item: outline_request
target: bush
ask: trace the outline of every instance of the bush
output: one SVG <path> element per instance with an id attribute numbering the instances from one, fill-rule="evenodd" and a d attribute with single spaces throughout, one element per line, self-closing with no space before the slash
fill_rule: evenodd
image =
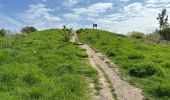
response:
<path id="1" fill-rule="evenodd" d="M 5 36 L 7 32 L 5 31 L 7 30 L 1 29 L 0 30 L 0 37 L 1 37 Z"/>
<path id="2" fill-rule="evenodd" d="M 30 96 L 32 99 L 39 100 L 39 99 L 42 95 L 41 90 L 37 88 L 38 89 L 34 88 L 30 93 Z"/>
<path id="3" fill-rule="evenodd" d="M 144 59 L 144 56 L 140 54 L 130 54 L 128 57 L 128 59 L 133 60 Z"/>
<path id="4" fill-rule="evenodd" d="M 156 88 L 153 90 L 155 96 L 156 95 L 158 97 L 170 97 L 170 86 L 167 86 L 170 84 L 163 84 L 161 85 L 160 85 Z"/>
<path id="5" fill-rule="evenodd" d="M 61 33 L 62 33 L 63 38 L 60 40 L 63 42 L 70 42 L 71 34 L 71 32 L 67 29 L 63 28 Z"/>
<path id="6" fill-rule="evenodd" d="M 145 64 L 147 65 L 143 64 L 139 64 L 141 65 L 137 65 L 137 66 L 130 69 L 129 72 L 130 75 L 135 77 L 139 77 L 140 78 L 154 75 L 157 71 L 154 65 L 150 64 Z"/>
<path id="7" fill-rule="evenodd" d="M 38 30 L 36 28 L 31 26 L 32 27 L 26 26 L 28 27 L 23 27 L 21 31 L 23 33 L 27 33 L 27 34 L 32 32 L 36 32 Z"/>
<path id="8" fill-rule="evenodd" d="M 82 28 L 78 30 L 77 29 L 76 33 L 80 33 L 84 30 Z"/>
<path id="9" fill-rule="evenodd" d="M 170 40 L 170 28 L 165 28 L 167 29 L 162 29 L 164 30 L 160 31 L 161 35 L 162 38 L 166 40 Z"/>
<path id="10" fill-rule="evenodd" d="M 78 57 L 83 58 L 88 58 L 88 54 L 85 52 L 80 52 L 76 54 Z"/>
<path id="11" fill-rule="evenodd" d="M 9 73 L 4 73 L 0 75 L 0 80 L 1 84 L 2 82 L 8 84 L 10 84 L 18 77 L 17 74 L 16 74 L 12 72 L 7 72 Z"/>
<path id="12" fill-rule="evenodd" d="M 168 68 L 170 68 L 170 62 L 167 62 L 163 64 L 163 67 Z"/>
<path id="13" fill-rule="evenodd" d="M 32 86 L 35 84 L 38 84 L 36 83 L 40 82 L 39 78 L 33 74 L 31 73 L 28 74 L 23 77 L 23 81 L 29 85 Z"/>
<path id="14" fill-rule="evenodd" d="M 146 38 L 146 41 L 154 43 L 160 43 L 161 42 L 160 37 L 161 36 L 157 33 L 154 32 L 150 34 L 147 34 L 145 40 Z"/>
<path id="15" fill-rule="evenodd" d="M 145 33 L 138 32 L 134 32 L 136 31 L 129 33 L 129 36 L 136 39 L 143 39 L 145 35 L 143 34 Z"/>
<path id="16" fill-rule="evenodd" d="M 108 50 L 106 53 L 107 56 L 109 57 L 113 57 L 117 55 L 117 54 L 118 53 L 113 50 Z"/>

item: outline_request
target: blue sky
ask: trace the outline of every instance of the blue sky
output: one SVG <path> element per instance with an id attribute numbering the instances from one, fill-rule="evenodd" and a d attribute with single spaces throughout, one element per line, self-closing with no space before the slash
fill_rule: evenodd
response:
<path id="1" fill-rule="evenodd" d="M 157 28 L 158 28 L 158 23 L 156 19 L 159 12 L 165 7 L 170 15 L 170 0 L 0 0 L 0 28 L 3 28 L 11 30 L 20 30 L 24 26 L 34 26 L 39 29 L 56 28 L 60 28 L 64 25 L 75 29 L 82 28 L 91 28 L 93 23 L 97 23 L 100 29 L 122 33 L 124 34 L 132 31 L 151 32 Z"/>

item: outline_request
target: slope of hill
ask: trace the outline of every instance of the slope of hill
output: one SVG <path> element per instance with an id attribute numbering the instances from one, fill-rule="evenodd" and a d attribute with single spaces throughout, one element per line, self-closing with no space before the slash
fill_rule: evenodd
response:
<path id="1" fill-rule="evenodd" d="M 139 39 L 134 39 L 121 35 L 105 31 L 88 29 L 82 29 L 77 31 L 77 32 L 79 36 L 79 40 L 84 43 L 86 43 L 90 45 L 98 51 L 100 51 L 104 53 L 110 59 L 117 64 L 119 69 L 122 74 L 122 76 L 125 76 L 128 81 L 136 86 L 141 88 L 143 91 L 147 99 L 160 100 L 169 100 L 170 98 L 170 60 L 169 62 L 170 56 L 170 46 L 168 45 L 158 45 L 144 42 L 143 40 Z"/>
<path id="2" fill-rule="evenodd" d="M 88 61 L 82 58 L 87 57 L 86 53 L 82 49 L 77 46 L 70 43 L 64 42 L 63 38 L 63 34 L 69 34 L 69 31 L 59 30 L 47 30 L 28 34 L 22 34 L 0 38 L 0 100 L 30 100 L 34 99 L 49 100 L 86 100 L 90 99 L 90 96 L 88 86 L 88 79 L 92 79 L 97 81 L 97 71 L 88 65 Z"/>

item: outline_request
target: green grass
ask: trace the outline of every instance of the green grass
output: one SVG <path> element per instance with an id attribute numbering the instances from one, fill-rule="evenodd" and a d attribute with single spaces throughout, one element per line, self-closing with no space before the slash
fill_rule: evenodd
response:
<path id="1" fill-rule="evenodd" d="M 44 31 L 36 32 L 29 34 L 20 34 L 12 36 L 8 36 L 0 38 L 0 100 L 86 100 L 90 99 L 90 95 L 88 85 L 89 79 L 93 79 L 95 83 L 97 79 L 98 74 L 96 70 L 91 67 L 88 63 L 88 60 L 84 59 L 87 55 L 84 50 L 73 44 L 65 41 L 63 34 L 64 30 L 46 30 Z M 69 31 L 64 31 L 67 32 L 69 35 Z"/>
<path id="2" fill-rule="evenodd" d="M 108 56 L 111 60 L 117 64 L 120 71 L 128 80 L 130 83 L 142 89 L 146 98 L 146 99 L 153 100 L 170 100 L 170 60 L 169 62 L 170 56 L 170 45 L 156 44 L 146 42 L 142 39 L 135 39 L 118 34 L 100 30 L 84 29 L 80 29 L 82 30 L 78 30 L 79 40 L 84 43 L 86 43 L 90 45 L 98 51 L 102 52 Z"/>

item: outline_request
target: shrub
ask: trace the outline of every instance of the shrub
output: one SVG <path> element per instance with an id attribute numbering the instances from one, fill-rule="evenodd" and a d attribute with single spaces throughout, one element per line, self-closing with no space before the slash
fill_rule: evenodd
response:
<path id="1" fill-rule="evenodd" d="M 1 74 L 0 78 L 0 82 L 2 82 L 8 84 L 12 83 L 12 81 L 16 79 L 18 77 L 17 74 L 10 72 L 5 73 Z"/>
<path id="2" fill-rule="evenodd" d="M 144 59 L 144 56 L 140 54 L 130 54 L 128 57 L 128 59 L 133 60 Z"/>
<path id="3" fill-rule="evenodd" d="M 68 30 L 64 28 L 63 27 L 61 34 L 62 32 L 63 39 L 62 37 L 61 42 L 69 42 L 71 37 L 71 32 Z"/>
<path id="4" fill-rule="evenodd" d="M 136 39 L 143 39 L 145 35 L 143 34 L 145 33 L 138 32 L 134 32 L 136 31 L 129 33 L 129 36 Z"/>
<path id="5" fill-rule="evenodd" d="M 170 68 L 170 62 L 165 62 L 167 63 L 163 64 L 163 67 L 168 68 Z"/>
<path id="6" fill-rule="evenodd" d="M 170 97 L 170 86 L 167 85 L 169 84 L 163 84 L 161 85 L 160 85 L 156 88 L 153 90 L 155 96 L 156 95 L 158 97 Z"/>
<path id="7" fill-rule="evenodd" d="M 88 58 L 88 54 L 84 52 L 79 52 L 81 53 L 77 53 L 77 56 L 81 58 Z"/>
<path id="8" fill-rule="evenodd" d="M 107 50 L 106 55 L 109 57 L 113 57 L 117 55 L 117 54 L 118 53 L 113 50 Z"/>
<path id="9" fill-rule="evenodd" d="M 30 73 L 28 74 L 23 77 L 23 81 L 29 85 L 31 86 L 38 83 L 40 81 L 38 77 L 33 74 Z"/>
<path id="10" fill-rule="evenodd" d="M 39 89 L 34 88 L 30 93 L 30 96 L 32 99 L 39 100 L 39 99 L 42 95 L 41 90 Z"/>
<path id="11" fill-rule="evenodd" d="M 0 30 L 0 37 L 1 37 L 5 36 L 7 32 L 5 31 L 7 30 L 1 29 Z"/>
<path id="12" fill-rule="evenodd" d="M 135 68 L 135 66 L 129 70 L 129 74 L 132 76 L 142 78 L 143 77 L 150 76 L 154 75 L 157 71 L 154 65 L 150 64 L 145 64 L 147 65 L 143 64 L 141 64 L 137 65 Z"/>
<path id="13" fill-rule="evenodd" d="M 161 42 L 160 37 L 160 35 L 156 33 L 150 33 L 152 34 L 147 34 L 145 40 L 146 38 L 146 41 L 154 43 L 160 43 Z"/>
<path id="14" fill-rule="evenodd" d="M 78 30 L 77 29 L 76 33 L 80 33 L 84 30 L 82 28 Z"/>
<path id="15" fill-rule="evenodd" d="M 21 31 L 23 33 L 27 33 L 27 34 L 32 32 L 36 32 L 38 30 L 36 28 L 31 26 L 32 27 L 26 26 L 28 27 L 23 27 Z"/>
<path id="16" fill-rule="evenodd" d="M 161 35 L 162 38 L 166 40 L 170 40 L 170 28 L 165 28 L 167 29 L 162 29 L 164 30 L 160 31 Z"/>

